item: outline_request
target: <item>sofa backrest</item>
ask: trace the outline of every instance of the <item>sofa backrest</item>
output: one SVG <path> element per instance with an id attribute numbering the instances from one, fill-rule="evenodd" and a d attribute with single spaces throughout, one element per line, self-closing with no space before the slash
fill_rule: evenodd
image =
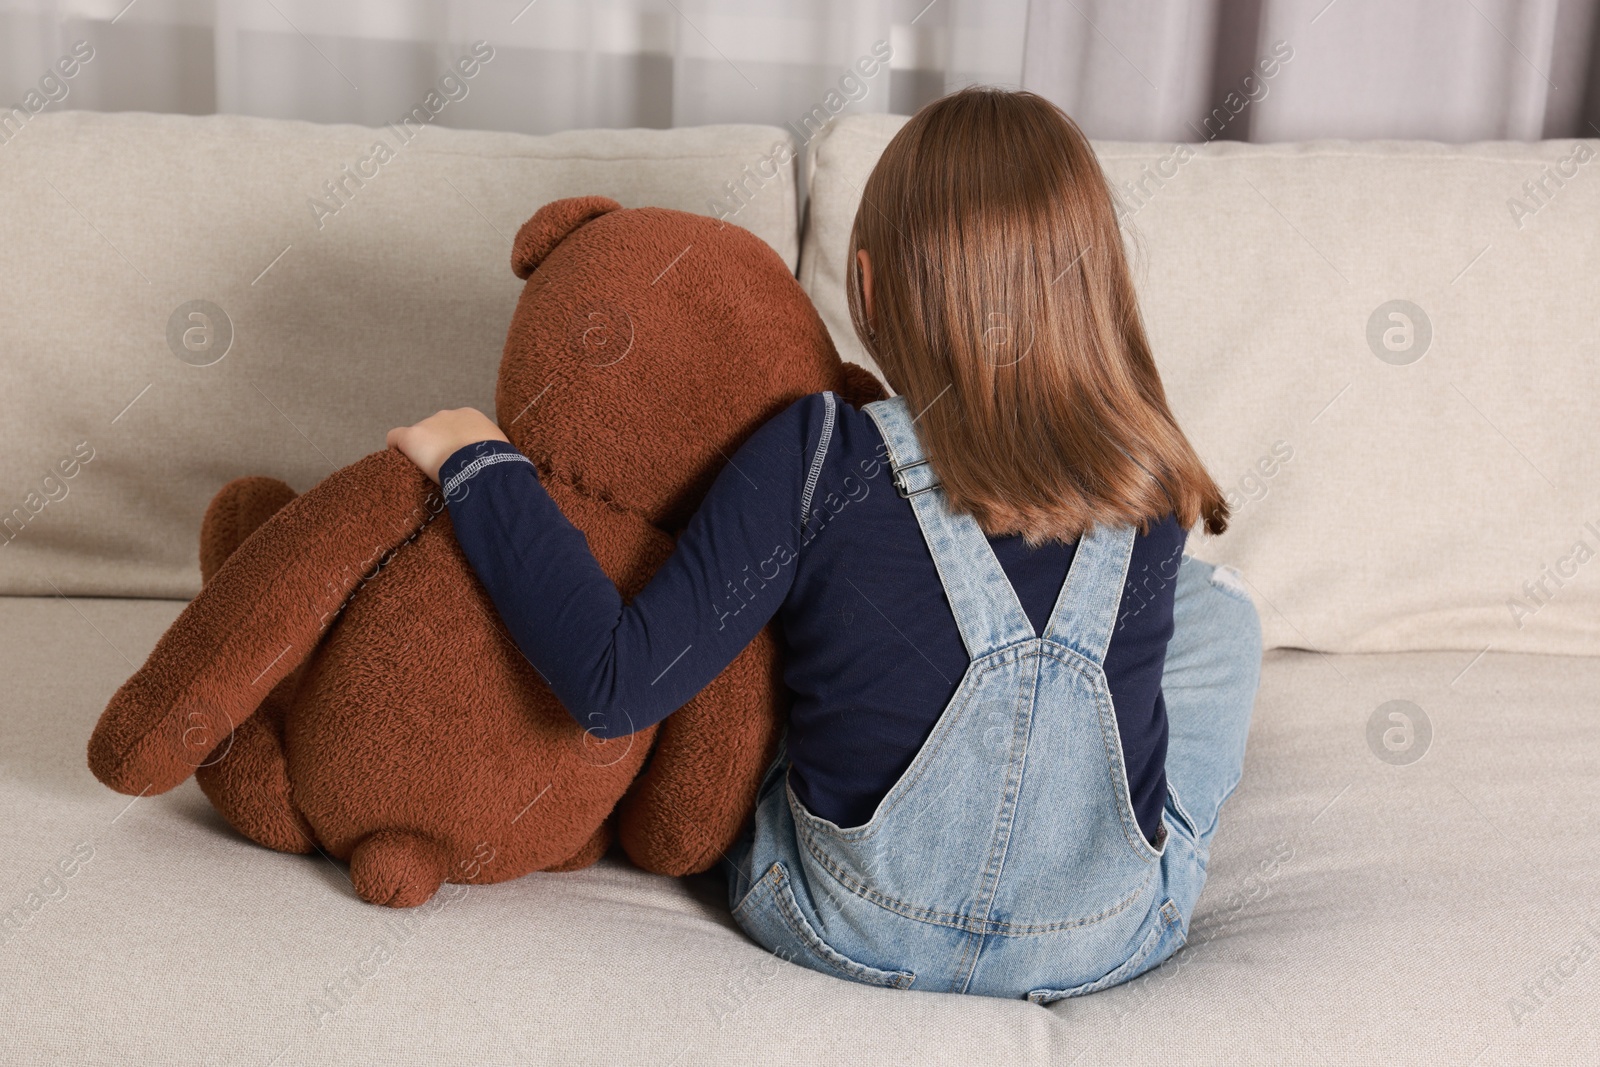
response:
<path id="1" fill-rule="evenodd" d="M 492 409 L 495 371 L 520 284 L 508 270 L 509 237 L 547 200 L 586 193 L 725 216 L 761 235 L 798 270 L 845 357 L 863 360 L 843 299 L 846 238 L 867 173 L 903 117 L 845 116 L 813 144 L 806 167 L 810 205 L 803 243 L 794 230 L 795 186 L 773 150 L 788 134 L 768 126 L 577 132 L 545 137 L 435 129 L 417 132 L 230 117 L 45 112 L 0 143 L 0 193 L 8 203 L 0 275 L 0 594 L 190 596 L 198 589 L 197 523 L 215 489 L 239 474 L 273 474 L 300 490 L 382 444 L 385 429 L 452 405 Z M 1190 538 L 1195 555 L 1240 566 L 1261 611 L 1268 646 L 1356 652 L 1448 647 L 1467 651 L 1600 652 L 1600 445 L 1592 429 L 1600 412 L 1600 142 L 1095 145 L 1123 204 L 1146 321 L 1174 411 L 1236 509 L 1227 535 Z"/>
<path id="2" fill-rule="evenodd" d="M 262 119 L 68 111 L 42 114 L 0 136 L 0 197 L 5 213 L 0 275 L 0 594 L 191 596 L 198 590 L 197 535 L 205 505 L 226 481 L 245 474 L 273 474 L 302 492 L 338 467 L 383 447 L 385 431 L 446 407 L 470 405 L 492 412 L 497 367 L 521 284 L 509 267 L 510 243 L 522 222 L 550 199 L 596 192 L 624 203 L 722 214 L 766 239 L 794 267 L 798 251 L 793 168 L 766 164 L 785 131 L 757 126 L 574 132 L 544 137 L 431 128 L 332 126 Z"/>
<path id="3" fill-rule="evenodd" d="M 1266 645 L 1332 651 L 1463 650 L 1463 669 L 1483 650 L 1600 654 L 1600 294 L 1600 140 L 1450 145 L 1428 142 L 1161 145 L 1102 142 L 1094 146 L 1121 202 L 1147 327 L 1174 413 L 1235 508 L 1231 528 L 1219 538 L 1191 534 L 1192 554 L 1240 567 L 1261 614 Z M 844 117 L 812 148 L 801 276 L 845 357 L 863 360 L 843 298 L 848 237 L 866 177 L 903 117 Z"/>

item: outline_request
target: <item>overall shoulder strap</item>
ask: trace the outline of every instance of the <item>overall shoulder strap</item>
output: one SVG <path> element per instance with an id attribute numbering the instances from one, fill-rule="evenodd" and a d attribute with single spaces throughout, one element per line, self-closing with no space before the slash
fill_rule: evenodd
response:
<path id="1" fill-rule="evenodd" d="M 889 452 L 891 478 L 898 494 L 909 499 L 925 541 L 929 549 L 970 659 L 977 659 L 1000 647 L 1035 636 L 1033 627 L 980 527 L 970 514 L 952 512 L 922 448 L 904 398 L 897 396 L 865 405 L 864 409 L 878 426 Z"/>
<path id="2" fill-rule="evenodd" d="M 1119 613 L 1136 531 L 1132 525 L 1110 527 L 1097 525 L 1081 537 L 1043 636 L 1048 640 L 1071 647 L 1098 665 L 1102 665 Z"/>

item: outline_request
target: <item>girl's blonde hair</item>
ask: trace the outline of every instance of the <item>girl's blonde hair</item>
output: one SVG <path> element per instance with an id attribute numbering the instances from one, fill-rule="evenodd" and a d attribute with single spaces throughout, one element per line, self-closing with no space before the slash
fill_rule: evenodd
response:
<path id="1" fill-rule="evenodd" d="M 1130 523 L 1147 532 L 1150 524 L 1174 512 L 1186 530 L 1202 519 L 1211 535 L 1225 531 L 1230 509 L 1171 414 L 1146 336 L 1107 183 L 1086 137 L 1063 111 L 1032 92 L 974 86 L 925 105 L 893 138 L 867 180 L 851 234 L 849 304 L 857 335 L 916 417 L 919 436 L 953 510 L 972 514 L 987 535 L 1022 534 L 1030 545 L 1075 540 L 1092 526 Z M 857 250 L 870 256 L 874 311 L 870 324 L 864 312 Z"/>

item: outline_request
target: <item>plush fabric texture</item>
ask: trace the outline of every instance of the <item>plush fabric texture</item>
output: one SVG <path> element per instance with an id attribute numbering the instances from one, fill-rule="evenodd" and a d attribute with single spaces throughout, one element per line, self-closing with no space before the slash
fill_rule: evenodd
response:
<path id="1" fill-rule="evenodd" d="M 0 592 L 24 595 L 111 595 L 192 598 L 201 586 L 193 539 L 208 502 L 222 485 L 240 476 L 273 475 L 300 492 L 381 446 L 387 429 L 457 405 L 493 411 L 496 368 L 522 285 L 504 265 L 519 227 L 540 203 L 599 193 L 624 204 L 710 213 L 723 188 L 792 135 L 773 126 L 733 125 L 667 130 L 577 130 L 543 136 L 426 126 L 403 143 L 393 129 L 235 116 L 49 110 L 0 148 L 0 198 L 8 205 L 0 254 L 0 516 Z M 793 168 L 781 168 L 736 216 L 793 270 L 799 258 Z M 210 365 L 191 365 L 174 353 L 169 334 L 175 313 L 191 300 L 210 301 L 232 327 L 230 350 Z M 92 458 L 62 475 L 80 443 Z M 370 164 L 377 143 L 388 144 L 392 160 Z"/>
<path id="2" fill-rule="evenodd" d="M 1344 142 L 1176 145 L 1097 142 L 1096 153 L 1119 198 L 1142 311 L 1172 409 L 1236 512 L 1226 534 L 1191 538 L 1194 555 L 1239 567 L 1262 618 L 1266 646 L 1357 652 L 1430 649 L 1600 654 L 1600 434 L 1600 336 L 1595 332 L 1600 245 L 1600 139 L 1526 143 Z M 845 304 L 848 238 L 867 176 L 904 116 L 845 116 L 814 142 L 801 276 L 844 358 L 864 362 Z M 1421 310 L 1408 324 L 1388 317 L 1401 299 Z"/>
<path id="3" fill-rule="evenodd" d="M 300 496 L 278 479 L 251 476 L 228 483 L 212 502 L 201 529 L 204 586 L 108 704 L 88 743 L 89 768 L 106 786 L 137 797 L 165 793 L 194 773 L 219 812 L 246 837 L 283 852 L 320 852 L 349 862 L 353 886 L 364 900 L 404 908 L 427 902 L 444 882 L 483 884 L 594 863 L 617 834 L 632 859 L 649 871 L 679 875 L 709 868 L 739 829 L 774 750 L 783 704 L 775 637 L 770 626 L 709 686 L 660 726 L 603 742 L 578 727 L 515 647 L 455 540 L 440 491 L 398 451 L 382 450 L 340 470 Z M 862 404 L 882 394 L 871 374 L 843 366 L 811 304 L 773 249 L 745 229 L 669 209 L 624 209 L 611 198 L 583 197 L 549 203 L 524 224 L 513 247 L 512 270 L 527 281 L 506 341 L 496 393 L 498 420 L 626 598 L 644 586 L 723 463 L 762 422 L 803 395 L 834 388 Z"/>

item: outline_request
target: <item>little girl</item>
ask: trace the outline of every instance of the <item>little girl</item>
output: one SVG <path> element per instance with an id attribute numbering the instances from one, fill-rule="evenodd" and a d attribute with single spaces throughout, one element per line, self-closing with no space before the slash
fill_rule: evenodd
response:
<path id="1" fill-rule="evenodd" d="M 1166 959 L 1184 943 L 1222 805 L 1238 783 L 1260 664 L 1260 623 L 1236 573 L 1182 555 L 1190 527 L 1223 533 L 1229 509 L 1169 411 L 1141 321 L 1108 187 L 1088 142 L 1066 114 L 1034 94 L 974 87 L 927 105 L 894 136 L 867 181 L 851 239 L 849 301 L 856 332 L 898 395 L 857 409 L 828 392 L 802 398 L 756 431 L 722 471 L 667 562 L 627 606 L 525 462 L 481 462 L 487 452 L 521 458 L 486 416 L 460 408 L 390 432 L 389 440 L 450 491 L 471 478 L 472 493 L 447 492 L 456 535 L 519 645 L 575 719 L 599 737 L 621 736 L 660 721 L 709 683 L 775 615 L 780 619 L 792 708 L 785 739 L 761 786 L 754 818 L 724 861 L 734 919 L 756 942 L 798 964 L 860 983 L 1050 1001 L 1127 981 Z"/>

